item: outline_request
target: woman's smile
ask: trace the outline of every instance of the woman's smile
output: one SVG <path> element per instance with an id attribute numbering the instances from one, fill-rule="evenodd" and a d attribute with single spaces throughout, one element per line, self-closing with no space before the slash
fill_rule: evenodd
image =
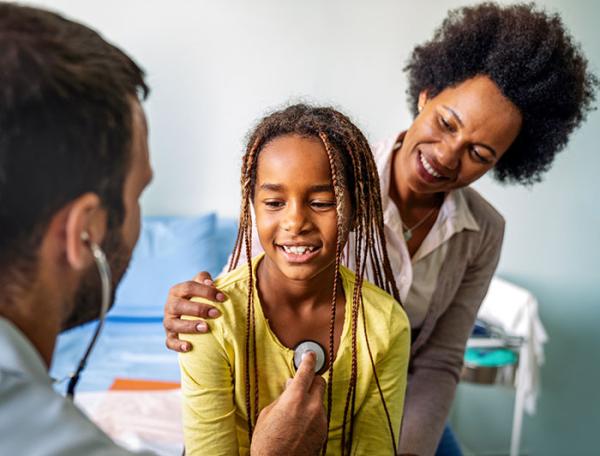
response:
<path id="1" fill-rule="evenodd" d="M 492 80 L 485 76 L 478 76 L 446 89 L 430 98 L 424 90 L 419 98 L 420 112 L 403 139 L 396 162 L 396 176 L 395 181 L 399 183 L 399 191 L 403 199 L 408 200 L 411 194 L 425 194 L 446 192 L 469 185 L 491 169 L 497 162 L 515 139 L 521 127 L 522 117 L 516 106 L 506 98 Z"/>
<path id="2" fill-rule="evenodd" d="M 438 166 L 434 164 L 433 160 L 428 160 L 421 150 L 417 150 L 416 159 L 417 160 L 416 167 L 418 175 L 425 181 L 431 183 L 435 183 L 450 180 L 450 177 L 446 176 L 442 174 L 443 172 Z"/>

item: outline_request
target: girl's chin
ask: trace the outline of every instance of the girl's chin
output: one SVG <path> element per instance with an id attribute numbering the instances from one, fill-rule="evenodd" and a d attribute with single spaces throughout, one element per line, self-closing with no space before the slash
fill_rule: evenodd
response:
<path id="1" fill-rule="evenodd" d="M 276 258 L 272 258 L 268 253 L 265 257 L 266 262 L 269 268 L 274 268 L 280 274 L 287 279 L 297 281 L 308 281 L 313 279 L 321 274 L 326 273 L 329 269 L 334 267 L 335 258 L 333 258 L 328 266 L 324 266 L 321 261 L 315 261 L 319 258 L 312 258 L 312 261 L 288 261 L 287 257 L 279 251 L 271 253 L 275 253 Z M 291 259 L 296 260 L 296 258 Z"/>

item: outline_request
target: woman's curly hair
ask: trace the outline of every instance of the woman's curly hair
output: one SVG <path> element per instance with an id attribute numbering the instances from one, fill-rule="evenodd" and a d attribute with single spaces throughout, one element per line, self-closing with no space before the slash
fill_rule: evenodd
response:
<path id="1" fill-rule="evenodd" d="M 415 48 L 405 68 L 409 78 L 408 96 L 412 112 L 416 115 L 419 92 L 425 89 L 430 96 L 435 96 L 446 88 L 460 83 L 477 75 L 486 75 L 494 81 L 505 96 L 517 106 L 523 117 L 522 128 L 517 138 L 494 168 L 495 178 L 501 182 L 512 182 L 530 184 L 541 181 L 541 177 L 550 167 L 556 154 L 566 146 L 570 133 L 584 121 L 594 102 L 599 79 L 588 70 L 588 63 L 579 46 L 566 30 L 558 14 L 550 14 L 530 4 L 502 6 L 492 3 L 483 4 L 452 10 L 434 35 L 433 39 Z"/>

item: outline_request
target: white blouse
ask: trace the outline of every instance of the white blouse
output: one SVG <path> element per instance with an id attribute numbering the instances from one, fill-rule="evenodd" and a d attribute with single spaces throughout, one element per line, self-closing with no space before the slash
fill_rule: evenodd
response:
<path id="1" fill-rule="evenodd" d="M 455 234 L 464 230 L 478 231 L 479 227 L 468 206 L 461 189 L 450 192 L 445 199 L 434 224 L 419 248 L 411 259 L 403 234 L 404 230 L 399 210 L 389 196 L 394 148 L 398 135 L 373 146 L 373 152 L 380 179 L 385 233 L 389 258 L 401 299 L 413 328 L 420 328 L 428 311 L 432 295 L 437 285 L 438 274 L 445 258 L 447 249 L 447 241 Z"/>

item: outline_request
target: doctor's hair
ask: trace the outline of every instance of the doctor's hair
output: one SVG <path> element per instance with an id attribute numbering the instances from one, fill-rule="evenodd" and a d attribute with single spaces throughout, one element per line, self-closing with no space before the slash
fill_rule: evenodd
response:
<path id="1" fill-rule="evenodd" d="M 410 108 L 416 117 L 419 94 L 425 89 L 430 98 L 479 74 L 489 77 L 506 97 L 519 109 L 523 119 L 522 127 L 516 139 L 495 166 L 493 172 L 496 179 L 503 183 L 519 183 L 527 186 L 541 181 L 544 173 L 549 170 L 557 153 L 564 149 L 572 132 L 582 124 L 592 107 L 598 85 L 598 78 L 588 70 L 588 62 L 580 47 L 569 34 L 558 14 L 551 14 L 537 8 L 533 3 L 502 6 L 490 2 L 451 10 L 431 40 L 415 48 L 404 69 L 408 75 L 408 92 Z"/>
<path id="2" fill-rule="evenodd" d="M 107 211 L 109 232 L 121 226 L 124 216 L 123 187 L 131 160 L 133 101 L 147 96 L 149 90 L 144 81 L 144 73 L 124 52 L 107 42 L 95 31 L 48 11 L 0 2 L 0 272 L 3 290 L 9 286 L 16 291 L 28 283 L 36 272 L 37 252 L 44 234 L 54 214 L 74 199 L 88 192 L 96 193 Z"/>
<path id="3" fill-rule="evenodd" d="M 344 242 L 350 229 L 354 230 L 356 242 L 352 253 L 346 248 L 346 255 L 353 256 L 356 272 L 356 280 L 352 297 L 351 328 L 352 360 L 349 385 L 344 408 L 342 435 L 342 454 L 351 454 L 353 435 L 357 376 L 358 370 L 357 341 L 359 336 L 358 319 L 362 314 L 363 326 L 362 331 L 371 360 L 371 364 L 389 427 L 391 447 L 396 451 L 396 432 L 393 428 L 383 393 L 380 387 L 374 361 L 369 346 L 362 300 L 362 286 L 367 266 L 373 273 L 375 284 L 389 293 L 399 302 L 399 295 L 388 257 L 385 238 L 378 171 L 371 150 L 365 137 L 349 118 L 330 107 L 314 107 L 304 104 L 297 104 L 271 114 L 261 120 L 250 136 L 243 159 L 241 177 L 242 198 L 239 230 L 229 268 L 231 270 L 237 267 L 243 248 L 247 259 L 248 275 L 248 288 L 246 322 L 246 359 L 245 380 L 249 438 L 252 438 L 253 428 L 259 415 L 259 401 L 254 302 L 254 280 L 251 260 L 252 224 L 251 205 L 253 201 L 259 154 L 268 143 L 281 136 L 293 135 L 320 140 L 327 154 L 336 203 L 337 219 L 337 236 L 334 280 L 332 286 L 328 348 L 327 425 L 329 431 L 332 409 L 332 400 L 334 353 L 334 333 L 340 262 L 343 255 Z M 343 200 L 345 194 L 349 194 L 352 207 L 351 221 L 343 216 Z M 323 448 L 324 455 L 327 447 L 327 440 Z"/>

